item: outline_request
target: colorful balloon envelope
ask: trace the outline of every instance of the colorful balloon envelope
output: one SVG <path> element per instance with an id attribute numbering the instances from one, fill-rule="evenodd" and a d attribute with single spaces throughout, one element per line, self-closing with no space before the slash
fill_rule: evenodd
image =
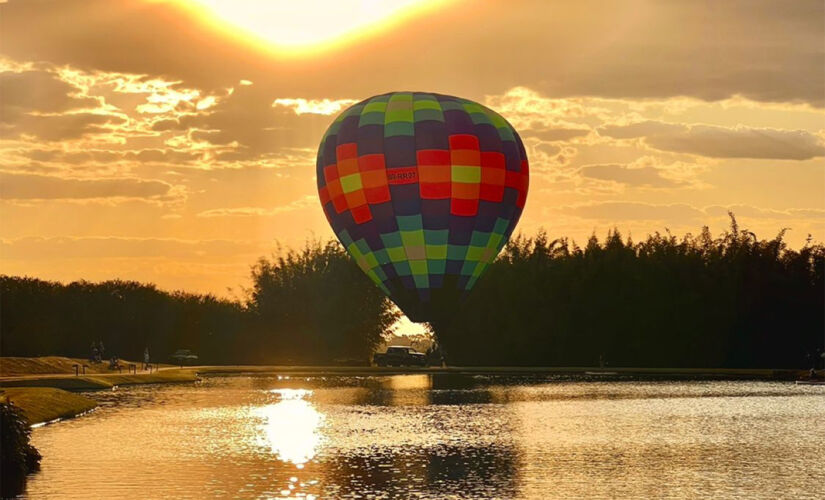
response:
<path id="1" fill-rule="evenodd" d="M 375 96 L 353 105 L 338 116 L 323 136 L 317 158 L 317 180 L 320 199 L 327 218 L 340 241 L 365 273 L 414 321 L 442 321 L 463 299 L 508 240 L 524 208 L 529 183 L 528 162 L 522 141 L 511 125 L 497 113 L 477 103 L 457 97 L 424 92 L 396 92 Z"/>

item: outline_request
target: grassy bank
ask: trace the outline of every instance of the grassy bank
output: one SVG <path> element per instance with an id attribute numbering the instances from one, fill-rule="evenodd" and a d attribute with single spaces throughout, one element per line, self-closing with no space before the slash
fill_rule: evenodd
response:
<path id="1" fill-rule="evenodd" d="M 195 371 L 190 369 L 168 369 L 153 373 L 123 374 L 107 374 L 80 376 L 50 375 L 37 376 L 7 377 L 0 380 L 0 387 L 50 387 L 73 391 L 108 389 L 114 386 L 125 385 L 159 383 L 192 382 L 198 380 Z"/>
<path id="2" fill-rule="evenodd" d="M 97 402 L 89 398 L 60 389 L 49 387 L 9 387 L 0 389 L 0 399 L 7 399 L 22 409 L 29 423 L 34 424 L 50 421 L 59 418 L 69 418 L 85 412 L 97 407 Z"/>
<path id="3" fill-rule="evenodd" d="M 108 361 L 97 363 L 90 363 L 87 359 L 56 356 L 45 356 L 41 357 L 0 357 L 0 377 L 7 377 L 33 375 L 60 374 L 74 374 L 76 364 L 82 372 L 82 367 L 86 365 L 85 374 L 109 374 L 118 372 L 109 369 Z M 142 363 L 125 360 L 120 360 L 121 364 L 127 367 L 132 363 L 139 367 Z M 159 365 L 166 368 L 172 365 Z"/>
<path id="4" fill-rule="evenodd" d="M 71 392 L 107 389 L 120 385 L 147 384 L 158 384 L 176 382 L 193 382 L 199 378 L 193 369 L 166 368 L 152 373 L 142 372 L 135 374 L 125 374 L 114 372 L 108 369 L 108 363 L 91 364 L 86 370 L 86 375 L 74 376 L 74 367 L 76 363 L 83 364 L 86 360 L 53 356 L 36 358 L 16 358 L 6 357 L 0 358 L 0 399 L 7 399 L 22 409 L 29 423 L 36 424 L 60 418 L 70 418 L 95 408 L 98 404 L 94 400 Z"/>
<path id="5" fill-rule="evenodd" d="M 49 387 L 73 391 L 105 389 L 120 385 L 179 382 L 190 382 L 198 379 L 193 369 L 178 369 L 169 365 L 161 365 L 160 371 L 140 371 L 134 374 L 124 373 L 108 369 L 108 362 L 91 364 L 85 359 L 53 356 L 43 357 L 0 357 L 0 387 Z M 87 365 L 86 374 L 78 376 L 74 375 L 76 365 Z M 126 367 L 133 362 L 121 360 Z"/>
<path id="6" fill-rule="evenodd" d="M 46 422 L 59 418 L 69 418 L 95 408 L 97 404 L 94 400 L 70 391 L 81 391 L 109 389 L 115 386 L 139 384 L 186 382 L 192 382 L 198 380 L 196 372 L 191 369 L 179 369 L 168 367 L 152 373 L 122 374 L 108 369 L 108 363 L 90 364 L 82 359 L 52 356 L 27 358 L 17 357 L 0 357 L 0 399 L 7 399 L 21 408 L 31 424 Z M 75 376 L 74 364 L 88 364 L 86 375 Z"/>

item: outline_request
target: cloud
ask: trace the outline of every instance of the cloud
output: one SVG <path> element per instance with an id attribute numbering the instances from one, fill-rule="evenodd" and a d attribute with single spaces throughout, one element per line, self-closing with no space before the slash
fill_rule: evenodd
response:
<path id="1" fill-rule="evenodd" d="M 674 124 L 650 120 L 621 125 L 610 124 L 599 128 L 598 131 L 600 135 L 618 139 L 629 139 L 650 136 L 657 136 L 669 134 L 679 134 L 689 130 L 687 126 L 682 124 Z"/>
<path id="2" fill-rule="evenodd" d="M 825 146 L 820 137 L 802 130 L 782 130 L 762 128 L 737 127 L 733 129 L 713 126 L 696 125 L 678 134 L 654 136 L 648 138 L 647 143 L 653 147 L 662 150 L 687 153 L 719 158 L 755 158 L 805 160 L 825 155 Z"/>
<path id="3" fill-rule="evenodd" d="M 126 159 L 136 160 L 140 162 L 162 162 L 174 164 L 185 164 L 194 160 L 202 156 L 198 153 L 189 151 L 177 151 L 170 148 L 148 148 L 140 150 L 123 152 L 123 157 Z"/>
<path id="4" fill-rule="evenodd" d="M 283 153 L 287 148 L 316 148 L 320 137 L 331 121 L 328 115 L 306 111 L 298 114 L 292 106 L 272 106 L 272 98 L 269 90 L 256 86 L 242 86 L 216 104 L 206 113 L 183 117 L 173 121 L 166 120 L 155 124 L 155 130 L 188 130 L 191 140 L 201 141 L 208 145 L 222 147 L 221 151 L 216 155 L 217 160 L 230 161 L 259 159 Z"/>
<path id="5" fill-rule="evenodd" d="M 599 163 L 582 165 L 572 172 L 571 179 L 576 180 L 579 192 L 596 189 L 617 192 L 623 192 L 623 187 L 637 188 L 660 189 L 705 188 L 709 186 L 698 176 L 708 171 L 708 165 L 696 162 L 668 161 L 658 156 L 649 155 L 636 158 L 626 163 Z M 593 181 L 588 183 L 582 184 L 580 180 Z"/>
<path id="6" fill-rule="evenodd" d="M 20 72 L 4 71 L 0 75 L 0 122 L 13 123 L 20 119 L 21 115 L 32 112 L 45 113 L 58 113 L 83 108 L 96 108 L 99 102 L 94 98 L 79 96 L 80 89 L 62 80 L 50 71 L 40 70 L 29 70 Z"/>
<path id="7" fill-rule="evenodd" d="M 601 164 L 599 165 L 589 165 L 581 167 L 579 171 L 583 177 L 601 180 L 611 181 L 636 187 L 640 186 L 657 188 L 674 187 L 684 183 L 679 180 L 673 179 L 663 176 L 663 169 L 651 166 L 642 166 L 636 167 L 627 165 L 613 164 Z"/>
<path id="8" fill-rule="evenodd" d="M 176 151 L 170 148 L 161 149 L 151 148 L 137 150 L 93 149 L 89 148 L 74 150 L 69 150 L 58 147 L 46 148 L 41 144 L 28 148 L 24 147 L 16 150 L 9 148 L 3 151 L 8 157 L 19 156 L 16 170 L 30 171 L 35 168 L 51 171 L 83 170 L 87 172 L 94 166 L 100 166 L 102 170 L 113 167 L 119 162 L 140 163 L 163 163 L 184 166 L 199 158 L 201 154 L 185 151 Z M 53 144 L 57 146 L 66 145 L 62 142 Z M 37 166 L 33 165 L 30 161 L 37 162 Z"/>
<path id="9" fill-rule="evenodd" d="M 699 209 L 687 204 L 658 204 L 635 202 L 609 201 L 605 202 L 572 205 L 559 207 L 556 211 L 566 214 L 588 219 L 594 219 L 604 221 L 677 221 L 684 223 L 694 222 L 703 218 L 706 214 Z"/>
<path id="10" fill-rule="evenodd" d="M 308 99 L 363 97 L 391 89 L 404 88 L 460 93 L 478 99 L 521 84 L 556 97 L 597 96 L 620 98 L 659 98 L 686 96 L 715 101 L 736 95 L 763 102 L 804 102 L 825 106 L 825 53 L 823 49 L 825 5 L 819 0 L 784 2 L 768 0 L 699 1 L 695 0 L 611 2 L 592 0 L 565 3 L 525 0 L 516 8 L 505 2 L 474 3 L 459 1 L 375 35 L 296 61 L 282 58 L 242 37 L 235 37 L 200 16 L 187 3 L 95 0 L 13 0 L 3 4 L 4 32 L 3 53 L 17 60 L 39 60 L 109 71 L 163 75 L 195 86 L 213 88 L 235 85 L 242 79 L 270 89 L 273 97 L 299 95 Z M 436 43 L 422 43 L 423 33 L 440 33 Z M 460 31 L 455 29 L 456 18 L 462 19 Z M 335 81 L 334 95 L 330 95 L 330 81 Z"/>
<path id="11" fill-rule="evenodd" d="M 649 221 L 661 221 L 678 224 L 689 224 L 705 221 L 710 217 L 719 218 L 727 218 L 729 213 L 746 218 L 781 220 L 821 220 L 825 215 L 825 210 L 796 208 L 784 210 L 766 209 L 745 205 L 730 205 L 726 206 L 716 205 L 700 208 L 685 203 L 669 204 L 660 204 L 639 202 L 608 201 L 564 206 L 557 208 L 557 212 L 586 219 L 591 219 L 608 222 Z"/>
<path id="12" fill-rule="evenodd" d="M 208 91 L 184 86 L 178 81 L 135 74 L 93 71 L 38 62 L 38 70 L 7 72 L 6 82 L 13 90 L 9 96 L 13 100 L 19 98 L 19 104 L 3 99 L 1 104 L 15 113 L 5 113 L 5 122 L 0 130 L 5 138 L 15 138 L 30 144 L 16 144 L 17 165 L 26 165 L 25 158 L 52 163 L 38 168 L 59 168 L 58 163 L 78 164 L 92 162 L 146 162 L 197 163 L 207 167 L 217 162 L 259 161 L 275 158 L 291 148 L 314 148 L 331 118 L 323 114 L 345 105 L 353 100 L 275 99 L 279 104 L 273 106 L 272 90 L 250 85 Z M 19 89 L 28 85 L 41 86 L 50 97 L 41 103 Z M 42 141 L 60 142 L 60 146 L 44 145 Z"/>
<path id="13" fill-rule="evenodd" d="M 229 257 L 243 255 L 258 254 L 271 247 L 271 243 L 258 241 L 226 240 L 186 240 L 166 238 L 81 237 L 76 238 L 68 237 L 24 237 L 10 240 L 0 240 L 0 254 L 7 260 L 48 259 L 138 258 L 152 258 L 156 257 L 190 259 L 198 259 L 206 257 Z"/>
<path id="14" fill-rule="evenodd" d="M 690 125 L 674 124 L 655 121 L 644 121 L 623 125 L 608 125 L 598 129 L 599 134 L 618 139 L 644 138 L 646 144 L 655 149 L 718 158 L 744 158 L 806 160 L 825 155 L 825 144 L 820 136 L 803 130 L 787 130 L 739 126 L 732 128 L 708 125 Z"/>
<path id="15" fill-rule="evenodd" d="M 704 208 L 704 212 L 710 216 L 726 217 L 729 212 L 733 213 L 737 217 L 780 220 L 788 220 L 811 219 L 822 221 L 825 220 L 825 210 L 819 209 L 806 209 L 794 208 L 783 210 L 769 209 L 759 208 L 747 205 L 733 205 L 723 206 L 715 205 Z"/>
<path id="16" fill-rule="evenodd" d="M 556 130 L 569 130 L 572 135 L 574 130 L 581 131 L 583 136 L 592 125 L 599 124 L 607 118 L 609 110 L 601 105 L 600 99 L 589 97 L 575 97 L 561 98 L 547 97 L 533 87 L 517 85 L 498 95 L 485 95 L 484 104 L 505 116 L 516 129 L 526 131 L 535 130 L 540 134 L 545 131 L 552 136 Z"/>
<path id="17" fill-rule="evenodd" d="M 219 208 L 213 209 L 200 212 L 195 216 L 204 218 L 221 217 L 233 217 L 272 216 L 295 211 L 313 206 L 320 205 L 317 197 L 313 195 L 306 196 L 287 204 L 271 208 L 253 207 Z"/>
<path id="18" fill-rule="evenodd" d="M 566 128 L 561 127 L 557 128 L 531 129 L 526 130 L 521 134 L 525 137 L 534 137 L 540 140 L 549 142 L 562 141 L 568 141 L 574 138 L 588 135 L 590 133 L 590 129 L 577 128 Z"/>
<path id="19" fill-rule="evenodd" d="M 540 141 L 531 137 L 524 140 L 524 144 L 530 163 L 530 174 L 533 179 L 543 176 L 548 176 L 554 178 L 560 175 L 568 176 L 571 172 L 565 172 L 564 169 L 577 154 L 577 148 L 570 146 L 556 143 Z"/>
<path id="20" fill-rule="evenodd" d="M 76 139 L 90 134 L 111 132 L 111 128 L 108 126 L 119 124 L 125 121 L 122 117 L 107 114 L 89 113 L 68 113 L 55 115 L 24 115 L 19 117 L 17 121 L 7 132 L 7 137 L 16 137 L 24 135 L 29 135 L 47 141 L 61 141 L 69 139 Z"/>
<path id="21" fill-rule="evenodd" d="M 82 89 L 61 79 L 53 69 L 36 69 L 38 70 L 8 71 L 0 73 L 0 120 L 3 136 L 8 139 L 25 135 L 49 141 L 58 141 L 80 137 L 86 134 L 105 131 L 108 125 L 123 123 L 124 119 L 120 116 L 115 116 L 99 109 L 100 101 L 93 97 L 82 95 Z M 48 66 L 40 64 L 41 68 Z"/>
<path id="22" fill-rule="evenodd" d="M 301 98 L 296 99 L 292 98 L 278 98 L 272 103 L 272 107 L 277 107 L 282 106 L 292 109 L 297 115 L 310 114 L 331 115 L 339 112 L 346 107 L 359 101 L 352 99 L 345 99 L 333 100 L 327 99 L 317 100 L 319 99 L 309 100 Z"/>
<path id="23" fill-rule="evenodd" d="M 789 209 L 788 212 L 794 216 L 802 218 L 808 218 L 817 220 L 821 225 L 825 219 L 825 209 L 817 209 L 797 208 L 794 209 Z"/>
<path id="24" fill-rule="evenodd" d="M 40 175 L 0 173 L 0 198 L 11 200 L 82 199 L 111 198 L 137 198 L 160 199 L 171 194 L 172 186 L 164 181 L 129 178 L 105 178 L 89 179 L 63 178 Z"/>

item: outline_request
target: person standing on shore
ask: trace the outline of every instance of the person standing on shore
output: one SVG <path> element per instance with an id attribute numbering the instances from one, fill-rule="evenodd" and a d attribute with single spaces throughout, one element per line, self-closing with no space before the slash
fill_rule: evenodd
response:
<path id="1" fill-rule="evenodd" d="M 90 347 L 90 356 L 89 360 L 91 363 L 95 363 L 99 361 L 98 356 L 98 350 L 93 340 Z"/>
<path id="2" fill-rule="evenodd" d="M 150 356 L 148 346 L 147 346 L 144 351 L 143 359 L 144 361 L 143 370 L 145 370 L 149 368 L 150 364 Z"/>

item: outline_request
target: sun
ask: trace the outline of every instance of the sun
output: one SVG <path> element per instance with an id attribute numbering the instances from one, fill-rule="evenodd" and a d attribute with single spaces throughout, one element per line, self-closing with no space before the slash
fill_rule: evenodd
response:
<path id="1" fill-rule="evenodd" d="M 250 38 L 276 52 L 286 55 L 300 55 L 327 50 L 388 29 L 409 18 L 423 14 L 450 3 L 455 0 L 185 0 L 189 7 L 197 7 L 203 17 L 211 23 L 234 35 Z"/>

